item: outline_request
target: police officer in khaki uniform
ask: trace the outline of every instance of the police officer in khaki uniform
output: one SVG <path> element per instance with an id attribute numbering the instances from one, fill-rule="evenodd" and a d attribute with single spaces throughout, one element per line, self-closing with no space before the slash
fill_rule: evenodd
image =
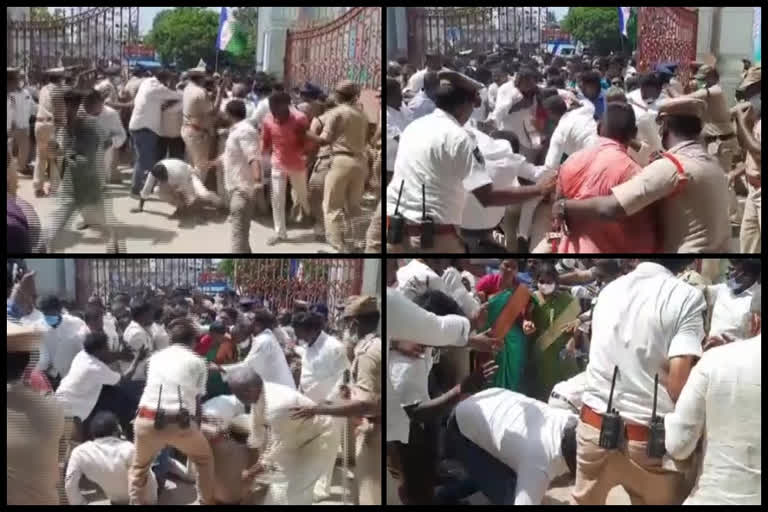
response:
<path id="1" fill-rule="evenodd" d="M 205 68 L 193 68 L 187 71 L 189 82 L 184 89 L 182 102 L 183 120 L 181 136 L 189 153 L 190 161 L 201 179 L 205 184 L 209 165 L 211 150 L 215 142 L 215 131 L 214 127 L 216 116 L 220 106 L 223 92 L 223 87 L 219 85 L 215 101 L 211 102 L 204 87 L 206 72 Z"/>
<path id="2" fill-rule="evenodd" d="M 322 132 L 319 136 L 309 131 L 306 136 L 320 145 L 331 145 L 331 159 L 330 170 L 326 178 L 323 201 L 327 242 L 341 252 L 346 252 L 362 238 L 363 234 L 361 202 L 367 177 L 366 166 L 364 156 L 366 148 L 368 121 L 366 116 L 356 105 L 360 92 L 359 86 L 348 80 L 343 80 L 334 88 L 338 105 L 329 112 Z M 344 216 L 351 232 L 351 239 L 348 243 L 344 237 Z"/>
<path id="3" fill-rule="evenodd" d="M 719 81 L 719 73 L 711 66 L 702 64 L 695 76 L 697 90 L 687 96 L 700 99 L 706 102 L 707 106 L 703 120 L 704 123 L 702 133 L 705 145 L 709 154 L 715 156 L 726 174 L 731 171 L 734 157 L 738 154 L 739 148 L 738 142 L 732 125 L 726 97 Z M 730 187 L 729 192 L 730 222 L 735 225 L 739 224 L 738 204 L 735 190 Z"/>
<path id="4" fill-rule="evenodd" d="M 59 459 L 59 442 L 64 432 L 64 413 L 52 397 L 45 396 L 22 383 L 22 375 L 30 360 L 30 354 L 39 350 L 41 337 L 38 331 L 7 321 L 7 505 L 51 505 L 66 504 L 63 481 L 63 461 Z"/>
<path id="5" fill-rule="evenodd" d="M 348 299 L 343 315 L 351 337 L 359 340 L 354 347 L 354 359 L 351 371 L 352 384 L 351 393 L 351 400 L 340 404 L 319 405 L 294 410 L 294 419 L 322 415 L 343 416 L 353 418 L 363 418 L 357 429 L 355 477 L 358 488 L 359 505 L 381 505 L 381 460 L 382 454 L 381 433 L 381 404 L 382 358 L 381 338 L 377 334 L 380 316 L 376 297 L 370 296 L 353 296 Z"/>
<path id="6" fill-rule="evenodd" d="M 379 200 L 366 233 L 366 242 L 365 253 L 380 253 L 382 242 L 381 219 L 381 212 L 382 206 Z M 373 178 L 380 187 L 381 177 L 381 164 L 382 160 L 381 145 L 382 136 L 381 129 L 381 119 L 379 119 L 376 133 L 374 135 L 371 143 L 375 152 L 375 156 L 373 166 Z M 381 90 L 377 94 L 377 98 L 381 98 Z M 376 191 L 380 194 L 380 188 Z"/>
<path id="7" fill-rule="evenodd" d="M 657 122 L 661 124 L 662 143 L 666 151 L 663 156 L 645 167 L 631 179 L 614 187 L 611 195 L 579 200 L 557 200 L 553 206 L 553 215 L 565 218 L 571 230 L 585 220 L 599 218 L 605 219 L 624 218 L 652 205 L 657 208 L 662 237 L 661 252 L 672 253 L 730 252 L 730 227 L 728 217 L 727 178 L 715 157 L 709 155 L 699 139 L 706 103 L 702 100 L 683 96 L 668 100 L 660 106 Z"/>

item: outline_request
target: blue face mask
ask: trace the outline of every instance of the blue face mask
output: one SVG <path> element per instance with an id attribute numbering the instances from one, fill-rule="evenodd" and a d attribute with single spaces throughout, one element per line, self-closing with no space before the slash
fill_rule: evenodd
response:
<path id="1" fill-rule="evenodd" d="M 61 316 L 59 315 L 44 315 L 45 320 L 48 325 L 55 328 L 61 321 Z"/>

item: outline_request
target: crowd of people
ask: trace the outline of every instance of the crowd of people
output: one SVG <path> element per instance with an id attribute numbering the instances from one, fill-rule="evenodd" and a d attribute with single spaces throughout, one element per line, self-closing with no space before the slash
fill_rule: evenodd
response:
<path id="1" fill-rule="evenodd" d="M 758 505 L 761 501 L 760 429 L 761 377 L 761 259 L 679 259 L 435 259 L 387 260 L 387 504 L 478 504 L 478 491 L 486 502 L 498 505 L 542 504 L 549 488 L 572 485 L 569 502 L 582 505 L 603 505 L 613 487 L 622 486 L 632 504 Z"/>
<path id="2" fill-rule="evenodd" d="M 62 250 L 60 234 L 77 211 L 84 217 L 75 228 L 99 227 L 106 232 L 108 252 L 125 252 L 125 219 L 117 218 L 105 184 L 120 184 L 120 161 L 127 158 L 133 169 L 129 193 L 138 203 L 130 212 L 140 216 L 145 202 L 157 191 L 157 197 L 177 208 L 170 218 L 196 218 L 207 208 L 229 213 L 231 253 L 251 253 L 250 222 L 271 213 L 275 232 L 265 243 L 272 246 L 288 240 L 287 220 L 314 231 L 315 240 L 325 242 L 340 252 L 363 252 L 375 250 L 381 243 L 372 236 L 379 231 L 362 207 L 380 201 L 380 129 L 363 112 L 358 84 L 341 80 L 331 92 L 308 82 L 290 91 L 265 72 L 247 76 L 210 74 L 203 66 L 179 74 L 162 68 L 152 72 L 136 66 L 127 77 L 119 66 L 87 71 L 66 67 L 46 69 L 39 82 L 31 83 L 18 68 L 7 68 L 8 203 L 9 249 L 16 254 Z M 54 197 L 57 206 L 43 232 L 33 204 L 17 196 L 18 173 L 32 178 L 35 197 Z"/>
<path id="3" fill-rule="evenodd" d="M 336 314 L 325 305 L 298 301 L 289 308 L 278 308 L 268 300 L 228 293 L 211 297 L 197 291 L 149 289 L 102 298 L 94 294 L 82 310 L 64 303 L 55 295 L 37 298 L 34 272 L 9 266 L 7 311 L 8 455 L 8 504 L 86 504 L 84 476 L 113 504 L 157 504 L 170 480 L 196 482 L 199 504 L 308 504 L 329 499 L 338 451 L 342 447 L 344 501 L 351 504 L 381 504 L 381 349 L 378 300 L 372 296 L 350 296 Z M 354 467 L 354 490 L 346 472 Z"/>
<path id="4" fill-rule="evenodd" d="M 703 63 L 654 63 L 650 70 L 638 72 L 635 59 L 617 55 L 589 59 L 580 55 L 565 57 L 549 54 L 521 55 L 512 48 L 484 54 L 462 52 L 456 58 L 427 53 L 424 68 L 417 70 L 404 58 L 387 63 L 387 240 L 389 252 L 493 252 L 618 253 L 760 253 L 761 238 L 761 65 L 744 60 L 744 69 L 734 98 L 728 97 L 715 66 Z"/>

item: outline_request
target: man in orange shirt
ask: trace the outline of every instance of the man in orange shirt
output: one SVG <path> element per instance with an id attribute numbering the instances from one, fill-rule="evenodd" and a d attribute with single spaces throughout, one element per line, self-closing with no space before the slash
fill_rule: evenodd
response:
<path id="1" fill-rule="evenodd" d="M 559 172 L 558 199 L 553 207 L 555 218 L 563 216 L 557 209 L 567 199 L 582 199 L 610 195 L 612 188 L 628 180 L 642 169 L 627 153 L 627 144 L 635 137 L 637 129 L 632 107 L 624 103 L 609 103 L 598 127 L 599 140 L 598 144 L 574 153 L 562 165 Z M 651 210 L 645 209 L 623 220 L 599 221 L 584 223 L 564 232 L 557 251 L 563 253 L 648 253 L 656 250 L 656 233 Z"/>

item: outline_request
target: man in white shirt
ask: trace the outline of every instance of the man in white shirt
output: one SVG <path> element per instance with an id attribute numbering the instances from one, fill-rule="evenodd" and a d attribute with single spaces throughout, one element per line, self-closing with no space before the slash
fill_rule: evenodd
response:
<path id="1" fill-rule="evenodd" d="M 151 329 L 153 322 L 154 313 L 151 304 L 143 301 L 132 305 L 131 310 L 132 320 L 123 333 L 123 339 L 128 347 L 136 354 L 143 347 L 150 355 L 157 351 Z M 139 366 L 133 376 L 133 380 L 138 381 L 145 381 L 147 373 L 147 362 L 143 361 Z"/>
<path id="2" fill-rule="evenodd" d="M 152 166 L 139 196 L 139 207 L 130 210 L 134 213 L 143 211 L 144 202 L 152 194 L 154 187 L 158 185 L 158 195 L 160 199 L 176 207 L 170 218 L 179 218 L 197 204 L 208 204 L 219 208 L 224 204 L 219 196 L 214 192 L 207 189 L 200 179 L 192 166 L 181 160 L 173 159 L 163 159 Z"/>
<path id="3" fill-rule="evenodd" d="M 590 103 L 568 111 L 568 109 L 563 99 L 559 96 L 552 96 L 544 100 L 542 105 L 546 112 L 548 119 L 556 125 L 555 129 L 551 137 L 544 165 L 551 170 L 557 170 L 564 156 L 568 156 L 597 142 L 597 124 L 593 118 L 594 108 Z"/>
<path id="4" fill-rule="evenodd" d="M 404 217 L 402 240 L 388 244 L 388 252 L 444 252 L 463 253 L 465 249 L 457 232 L 464 206 L 467 192 L 472 192 L 484 206 L 510 204 L 520 199 L 520 194 L 527 198 L 531 190 L 496 190 L 484 168 L 484 160 L 473 136 L 464 127 L 479 99 L 478 92 L 482 84 L 456 72 L 440 72 L 441 84 L 437 94 L 437 110 L 410 124 L 402 134 L 395 164 L 395 172 L 387 190 L 387 215 L 392 216 L 399 198 L 397 213 Z M 422 218 L 425 212 L 433 221 L 432 247 L 421 248 Z M 535 188 L 542 193 L 554 187 L 554 179 Z M 478 166 L 472 166 L 472 159 L 477 160 Z"/>
<path id="5" fill-rule="evenodd" d="M 406 87 L 402 90 L 404 95 L 416 93 L 424 88 L 424 80 L 427 73 L 431 71 L 432 72 L 447 71 L 448 69 L 441 66 L 441 57 L 436 54 L 425 54 L 426 63 L 426 67 L 418 71 L 411 76 Z"/>
<path id="6" fill-rule="evenodd" d="M 105 104 L 102 109 L 98 117 L 99 122 L 104 130 L 108 133 L 111 138 L 111 145 L 106 149 L 104 154 L 103 181 L 110 183 L 120 183 L 116 157 L 117 151 L 124 144 L 127 137 L 119 113 L 113 108 Z M 96 86 L 95 88 L 106 102 L 114 92 L 114 87 L 109 80 L 105 80 Z"/>
<path id="7" fill-rule="evenodd" d="M 183 121 L 183 107 L 181 102 L 174 102 L 161 112 L 161 126 L 159 134 L 159 154 L 160 159 L 169 158 L 184 160 L 185 156 L 185 145 L 181 135 L 181 129 Z M 180 82 L 176 84 L 175 89 L 178 93 L 183 95 L 183 90 L 186 83 Z"/>
<path id="8" fill-rule="evenodd" d="M 290 417 L 297 407 L 314 407 L 316 403 L 294 389 L 279 384 L 263 380 L 251 366 L 242 366 L 227 376 L 227 381 L 234 395 L 242 402 L 250 406 L 250 433 L 247 444 L 253 455 L 248 468 L 241 477 L 246 485 L 266 471 L 272 477 L 263 505 L 310 505 L 313 501 L 313 490 L 327 469 L 328 460 L 335 459 L 338 435 L 333 430 L 331 417 L 319 415 L 299 420 Z"/>
<path id="9" fill-rule="evenodd" d="M 578 447 L 578 465 L 572 499 L 578 504 L 604 504 L 609 490 L 621 484 L 630 495 L 633 504 L 681 504 L 686 495 L 686 472 L 691 461 L 680 462 L 648 457 L 646 450 L 654 396 L 654 376 L 659 375 L 657 415 L 664 416 L 672 411 L 695 360 L 701 356 L 704 336 L 704 315 L 706 304 L 702 293 L 676 277 L 691 261 L 678 258 L 642 262 L 631 272 L 614 280 L 603 288 L 593 309 L 589 361 L 586 371 L 586 385 L 577 433 Z M 623 436 L 629 443 L 618 451 L 601 448 L 598 444 L 602 423 L 602 415 L 606 410 L 615 367 L 618 371 L 612 405 L 623 419 L 624 429 Z"/>
<path id="10" fill-rule="evenodd" d="M 226 375 L 234 368 L 250 364 L 265 381 L 278 383 L 288 387 L 295 388 L 296 386 L 287 363 L 285 356 L 272 330 L 274 326 L 274 317 L 267 310 L 258 310 L 253 313 L 252 335 L 249 352 L 243 361 L 235 364 L 221 366 Z M 242 323 L 234 329 L 245 328 Z"/>
<path id="11" fill-rule="evenodd" d="M 342 385 L 345 373 L 350 367 L 351 362 L 348 357 L 344 344 L 334 337 L 324 332 L 322 328 L 325 321 L 320 315 L 313 313 L 300 313 L 293 316 L 292 322 L 297 338 L 304 341 L 306 345 L 302 358 L 300 385 L 300 391 L 316 403 L 321 404 L 327 401 L 332 401 L 340 396 L 340 386 Z M 316 493 L 319 498 L 330 494 L 331 482 L 336 452 L 340 446 L 343 420 L 334 417 L 332 424 L 334 431 L 334 456 L 328 462 L 325 477 L 318 482 Z"/>
<path id="12" fill-rule="evenodd" d="M 401 134 L 412 120 L 412 115 L 408 107 L 404 105 L 399 83 L 396 79 L 388 77 L 386 87 L 386 98 L 387 112 L 386 116 L 387 126 L 387 142 L 386 169 L 388 182 L 394 172 L 394 166 Z"/>
<path id="13" fill-rule="evenodd" d="M 16 88 L 8 91 L 13 103 L 12 134 L 14 145 L 17 150 L 17 159 L 20 171 L 25 173 L 29 163 L 30 143 L 30 131 L 29 124 L 34 102 L 31 95 L 26 88 L 20 86 L 20 82 L 16 82 Z"/>
<path id="14" fill-rule="evenodd" d="M 503 65 L 493 71 L 493 83 L 490 84 L 488 88 L 488 103 L 490 111 L 494 111 L 496 104 L 498 92 L 499 88 L 509 80 L 509 76 L 505 66 Z"/>
<path id="15" fill-rule="evenodd" d="M 233 100 L 227 104 L 226 113 L 232 124 L 230 128 L 224 151 L 220 158 L 223 167 L 225 190 L 229 200 L 229 204 L 231 227 L 231 253 L 251 253 L 249 240 L 250 226 L 254 213 L 255 204 L 256 184 L 261 181 L 261 176 L 258 132 L 246 119 L 246 110 L 242 101 Z"/>
<path id="16" fill-rule="evenodd" d="M 434 100 L 440 83 L 436 72 L 431 71 L 425 74 L 423 84 L 423 89 L 418 92 L 408 103 L 407 107 L 411 114 L 412 120 L 417 119 L 433 112 L 436 107 Z"/>
<path id="17" fill-rule="evenodd" d="M 158 159 L 158 148 L 159 136 L 162 126 L 162 110 L 174 102 L 182 101 L 181 93 L 166 87 L 171 78 L 167 71 L 159 71 L 154 77 L 143 80 L 137 91 L 133 105 L 133 110 L 129 124 L 129 128 L 134 145 L 135 157 L 135 164 L 131 192 L 135 196 L 139 196 L 144 183 L 145 175 L 154 165 Z"/>
<path id="18" fill-rule="evenodd" d="M 44 330 L 37 369 L 46 373 L 51 381 L 55 390 L 61 381 L 68 373 L 73 360 L 78 352 L 82 349 L 84 338 L 84 330 L 85 324 L 81 319 L 63 312 L 63 307 L 57 296 L 53 295 L 45 297 L 40 301 L 39 308 L 44 317 L 44 321 L 34 325 Z"/>
<path id="19" fill-rule="evenodd" d="M 640 87 L 626 93 L 627 101 L 633 108 L 636 117 L 637 129 L 636 140 L 642 145 L 639 151 L 631 149 L 629 153 L 637 163 L 644 166 L 650 163 L 650 158 L 653 153 L 663 151 L 660 133 L 656 122 L 660 105 L 668 97 L 663 89 L 662 81 L 657 73 L 646 73 L 639 76 Z"/>
<path id="20" fill-rule="evenodd" d="M 80 479 L 84 476 L 100 488 L 112 505 L 127 505 L 129 501 L 128 488 L 128 472 L 135 454 L 134 444 L 124 439 L 117 417 L 112 412 L 102 411 L 95 415 L 90 424 L 89 433 L 92 439 L 74 448 L 68 461 L 65 480 L 65 490 L 70 505 L 84 505 L 88 504 L 79 487 Z M 153 505 L 157 503 L 157 482 L 154 474 L 150 472 L 147 484 L 145 502 Z"/>
<path id="21" fill-rule="evenodd" d="M 693 453 L 700 439 L 703 440 L 703 463 L 695 487 L 683 504 L 690 505 L 761 505 L 761 295 L 759 286 L 752 297 L 750 308 L 750 326 L 747 335 L 752 337 L 708 350 L 691 372 L 672 413 L 664 417 L 666 451 L 674 459 L 685 459 Z"/>
<path id="22" fill-rule="evenodd" d="M 495 131 L 490 136 L 470 126 L 466 129 L 474 135 L 478 143 L 478 147 L 485 160 L 485 169 L 493 181 L 494 187 L 502 190 L 506 189 L 529 190 L 532 197 L 521 204 L 521 220 L 517 229 L 517 236 L 528 238 L 534 210 L 540 199 L 536 187 L 521 187 L 517 177 L 535 182 L 540 181 L 546 168 L 542 166 L 535 166 L 518 153 L 520 146 L 515 133 L 507 131 Z M 506 249 L 497 244 L 492 237 L 493 230 L 502 222 L 507 208 L 500 206 L 484 207 L 473 194 L 468 193 L 462 218 L 461 235 L 470 252 L 506 252 Z M 474 160 L 472 166 L 479 165 Z M 525 196 L 521 194 L 521 200 Z"/>
<path id="23" fill-rule="evenodd" d="M 148 361 L 147 382 L 140 400 L 138 414 L 134 423 L 136 453 L 131 466 L 129 494 L 131 504 L 148 504 L 144 492 L 147 482 L 151 464 L 157 453 L 167 445 L 173 446 L 185 453 L 197 467 L 197 487 L 199 491 L 201 504 L 214 504 L 214 492 L 213 458 L 210 446 L 200 429 L 199 422 L 200 399 L 205 393 L 207 370 L 205 361 L 191 350 L 198 332 L 187 318 L 179 318 L 169 325 L 171 346 L 152 355 Z M 163 414 L 158 418 L 158 408 Z"/>
<path id="24" fill-rule="evenodd" d="M 494 505 L 539 505 L 552 480 L 565 473 L 573 474 L 576 469 L 576 414 L 551 407 L 544 403 L 515 392 L 499 388 L 490 388 L 475 394 L 458 404 L 448 423 L 448 443 L 456 458 L 465 466 L 475 489 L 482 491 Z"/>
<path id="25" fill-rule="evenodd" d="M 541 142 L 541 135 L 537 132 L 533 123 L 537 104 L 536 94 L 538 90 L 535 71 L 529 68 L 522 68 L 513 81 L 507 82 L 499 87 L 494 111 L 488 116 L 488 120 L 494 121 L 498 129 L 512 132 L 516 134 L 520 142 L 521 152 L 528 160 L 533 161 L 537 150 Z"/>
<path id="26" fill-rule="evenodd" d="M 732 259 L 731 263 L 732 267 L 729 273 L 727 282 L 707 287 L 706 293 L 710 298 L 712 311 L 709 334 L 710 337 L 720 337 L 725 335 L 731 338 L 740 339 L 747 339 L 750 329 L 749 323 L 751 318 L 750 306 L 756 291 L 760 288 L 761 263 L 760 259 Z"/>

